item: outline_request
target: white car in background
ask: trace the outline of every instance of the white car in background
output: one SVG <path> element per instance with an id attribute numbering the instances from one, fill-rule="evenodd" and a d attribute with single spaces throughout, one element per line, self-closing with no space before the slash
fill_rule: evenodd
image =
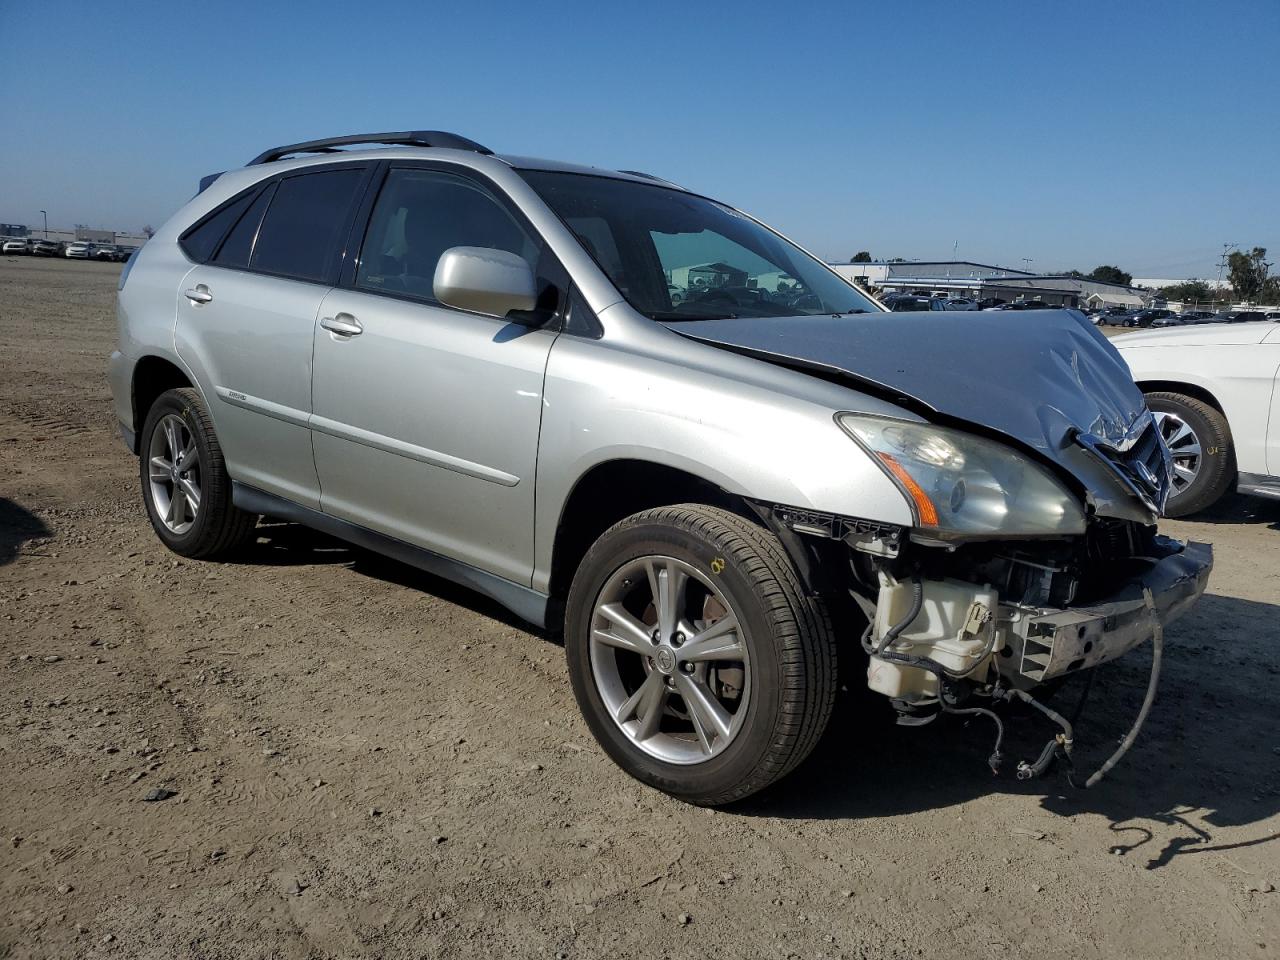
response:
<path id="1" fill-rule="evenodd" d="M 1122 355 L 1157 419 L 1174 461 L 1174 482 L 1166 508 L 1166 516 L 1183 516 L 1207 508 L 1233 487 L 1241 493 L 1280 499 L 1280 323 L 1273 321 L 1232 324 L 1213 324 L 1150 330 L 1116 337 L 1112 342 Z"/>
<path id="2" fill-rule="evenodd" d="M 69 243 L 65 250 L 65 255 L 67 258 L 90 259 L 93 254 L 93 245 L 87 242 L 81 241 Z"/>

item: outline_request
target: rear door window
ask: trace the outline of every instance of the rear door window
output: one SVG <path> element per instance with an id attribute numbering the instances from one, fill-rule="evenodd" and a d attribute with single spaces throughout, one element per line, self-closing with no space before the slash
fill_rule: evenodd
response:
<path id="1" fill-rule="evenodd" d="M 278 185 L 257 234 L 250 261 L 253 270 L 296 279 L 322 282 L 333 279 L 342 254 L 353 206 L 365 173 L 363 166 L 349 169 L 323 171 L 284 178 Z"/>

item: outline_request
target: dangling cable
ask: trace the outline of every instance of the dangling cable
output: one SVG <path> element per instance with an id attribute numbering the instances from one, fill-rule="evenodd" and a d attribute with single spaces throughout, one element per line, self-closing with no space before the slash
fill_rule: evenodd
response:
<path id="1" fill-rule="evenodd" d="M 1157 616 L 1151 590 L 1144 587 L 1144 599 L 1154 625 L 1152 654 L 1153 660 L 1147 692 L 1136 721 L 1117 749 L 1100 768 L 1087 779 L 1084 785 L 1084 790 L 1093 787 L 1112 769 L 1132 746 L 1143 726 L 1155 698 L 1161 669 L 1163 645 L 1163 628 Z"/>

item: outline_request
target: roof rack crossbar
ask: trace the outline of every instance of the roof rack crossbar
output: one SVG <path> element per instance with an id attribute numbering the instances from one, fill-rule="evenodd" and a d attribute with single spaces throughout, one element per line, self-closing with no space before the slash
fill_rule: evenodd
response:
<path id="1" fill-rule="evenodd" d="M 365 144 L 401 145 L 465 150 L 487 155 L 492 154 L 491 150 L 474 141 L 456 134 L 442 131 L 402 131 L 382 133 L 360 134 L 328 138 L 286 145 L 267 150 L 250 161 L 249 166 L 268 163 L 296 153 L 335 153 L 341 147 Z"/>

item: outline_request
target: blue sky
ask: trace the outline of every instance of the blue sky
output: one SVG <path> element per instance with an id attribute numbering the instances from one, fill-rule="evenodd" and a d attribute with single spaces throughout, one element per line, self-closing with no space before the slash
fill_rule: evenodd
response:
<path id="1" fill-rule="evenodd" d="M 200 175 L 242 164 L 267 146 L 333 134 L 407 128 L 451 129 L 503 151 L 650 171 L 740 206 L 827 258 L 844 259 L 865 248 L 878 257 L 949 257 L 955 243 L 961 258 L 1048 269 L 1117 264 L 1139 276 L 1215 276 L 1223 242 L 1280 248 L 1280 10 L 1279 2 L 1050 2 L 639 3 L 252 3 L 40 3 L 0 0 L 0 57 L 6 79 L 0 112 L 0 221 L 37 224 L 42 207 L 59 228 L 78 223 L 123 230 L 163 222 L 192 192 Z"/>

